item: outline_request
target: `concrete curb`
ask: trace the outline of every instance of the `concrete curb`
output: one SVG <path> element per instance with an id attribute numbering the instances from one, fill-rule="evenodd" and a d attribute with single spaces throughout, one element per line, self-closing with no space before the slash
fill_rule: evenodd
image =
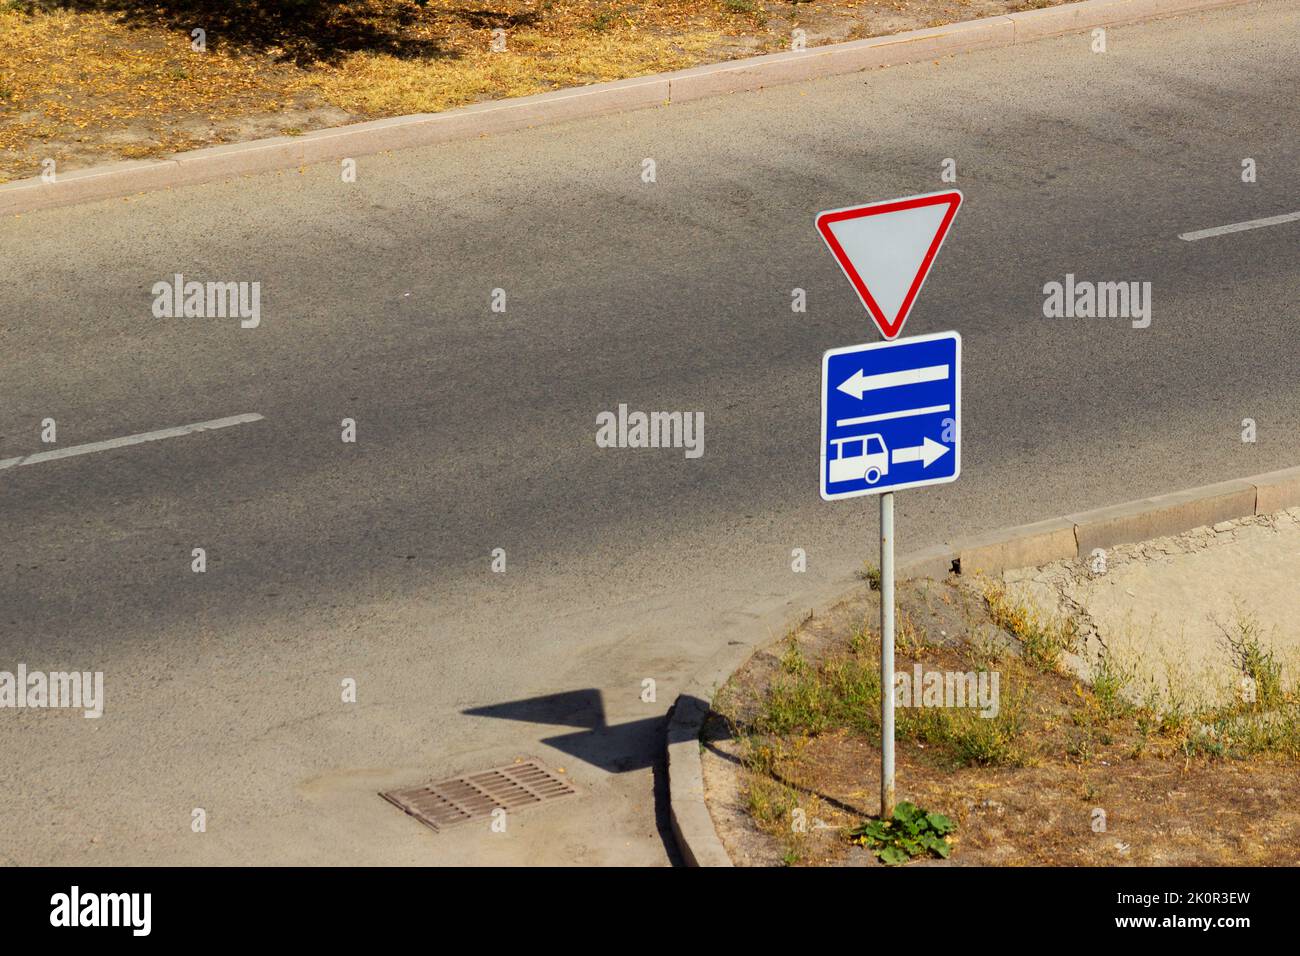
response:
<path id="1" fill-rule="evenodd" d="M 687 866 L 731 867 L 733 863 L 718 836 L 705 800 L 700 745 L 700 737 L 717 689 L 759 649 L 756 645 L 743 645 L 722 647 L 697 674 L 678 697 L 671 712 L 666 733 L 670 818 L 674 836 Z"/>
<path id="2" fill-rule="evenodd" d="M 1250 0 L 1085 0 L 1075 3 L 868 39 L 755 57 L 660 74 L 469 106 L 435 114 L 414 114 L 307 133 L 218 146 L 182 153 L 168 159 L 122 162 L 61 174 L 50 184 L 37 177 L 0 185 L 0 214 L 12 214 L 331 161 L 518 130 L 534 126 L 699 99 L 712 96 L 902 64 L 983 49 L 1005 47 L 1087 29 L 1246 3 Z"/>
<path id="3" fill-rule="evenodd" d="M 670 816 L 673 833 L 687 866 L 729 867 L 733 865 L 717 834 L 705 800 L 699 736 L 710 709 L 709 701 L 690 694 L 681 694 L 675 703 L 667 732 Z"/>
<path id="4" fill-rule="evenodd" d="M 906 557 L 900 561 L 900 570 L 913 577 L 932 573 L 947 557 L 950 569 L 960 574 L 989 574 L 1061 560 L 1087 558 L 1094 549 L 1164 537 L 1238 518 L 1267 514 L 1300 505 L 1300 466 L 1142 499 L 988 533 Z"/>
<path id="5" fill-rule="evenodd" d="M 1094 547 L 1110 547 L 1179 533 L 1222 521 L 1271 513 L 1300 505 L 1300 466 L 1231 481 L 1222 482 L 992 532 L 915 552 L 898 559 L 898 578 L 942 577 L 951 572 L 962 574 L 992 573 L 1089 556 Z M 677 699 L 667 729 L 670 814 L 674 833 L 685 861 L 692 866 L 733 866 L 716 830 L 705 801 L 699 738 L 715 691 L 760 648 L 746 645 L 742 650 L 724 648 Z"/>

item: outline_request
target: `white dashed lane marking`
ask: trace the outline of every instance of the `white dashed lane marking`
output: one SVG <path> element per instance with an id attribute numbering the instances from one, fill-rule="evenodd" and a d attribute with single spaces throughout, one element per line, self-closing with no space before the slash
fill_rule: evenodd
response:
<path id="1" fill-rule="evenodd" d="M 0 460 L 0 470 L 82 455 L 90 454 L 143 443 L 184 436 L 198 432 L 218 429 L 263 420 L 263 415 L 255 413 L 248 413 L 239 415 L 121 437 L 104 441 L 53 449 L 25 456 Z"/>
<path id="2" fill-rule="evenodd" d="M 1186 241 L 1192 241 L 1239 232 L 1300 220 L 1300 211 L 1281 215 L 1231 224 L 1180 234 L 1179 238 Z"/>

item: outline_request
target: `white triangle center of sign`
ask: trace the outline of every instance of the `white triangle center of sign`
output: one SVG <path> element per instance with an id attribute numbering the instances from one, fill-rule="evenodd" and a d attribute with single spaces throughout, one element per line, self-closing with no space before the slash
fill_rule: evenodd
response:
<path id="1" fill-rule="evenodd" d="M 946 202 L 843 220 L 829 224 L 829 228 L 888 322 L 893 322 L 901 311 L 908 292 L 921 269 L 926 255 L 950 207 Z"/>

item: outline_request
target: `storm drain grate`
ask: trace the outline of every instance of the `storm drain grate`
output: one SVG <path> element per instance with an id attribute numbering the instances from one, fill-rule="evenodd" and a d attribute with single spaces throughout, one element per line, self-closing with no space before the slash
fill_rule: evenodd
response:
<path id="1" fill-rule="evenodd" d="M 512 811 L 577 793 L 570 783 L 548 770 L 536 759 L 423 785 L 381 792 L 380 796 L 436 831 L 458 823 L 487 818 L 498 808 Z"/>

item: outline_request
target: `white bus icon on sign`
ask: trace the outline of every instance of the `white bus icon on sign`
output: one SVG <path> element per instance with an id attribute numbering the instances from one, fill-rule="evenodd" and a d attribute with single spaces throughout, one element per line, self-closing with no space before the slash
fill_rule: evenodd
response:
<path id="1" fill-rule="evenodd" d="M 889 452 L 881 435 L 873 433 L 834 439 L 829 442 L 834 455 L 829 460 L 829 482 L 835 483 L 865 479 L 868 485 L 873 485 L 889 472 Z"/>

